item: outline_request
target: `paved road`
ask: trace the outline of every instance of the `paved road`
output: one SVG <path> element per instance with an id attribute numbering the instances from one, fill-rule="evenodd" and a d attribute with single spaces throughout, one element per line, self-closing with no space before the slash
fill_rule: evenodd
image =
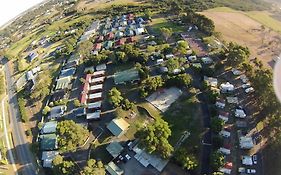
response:
<path id="1" fill-rule="evenodd" d="M 7 89 L 8 95 L 9 110 L 10 114 L 10 118 L 12 129 L 13 143 L 14 141 L 14 147 L 17 157 L 16 163 L 20 164 L 21 168 L 20 172 L 25 175 L 34 175 L 38 174 L 35 162 L 33 155 L 30 150 L 29 143 L 27 142 L 25 134 L 20 117 L 15 89 L 14 81 L 13 81 L 9 67 L 9 62 L 6 61 L 4 67 L 5 74 L 6 78 Z"/>
<path id="2" fill-rule="evenodd" d="M 10 162 L 11 165 L 12 163 L 12 167 L 16 175 L 17 175 L 17 169 L 15 163 L 14 157 L 12 153 L 10 141 L 9 137 L 9 133 L 8 133 L 6 120 L 5 103 L 6 98 L 5 96 L 1 102 L 2 113 L 2 117 L 4 128 L 4 132 L 5 136 L 6 144 L 8 150 L 7 150 Z"/>

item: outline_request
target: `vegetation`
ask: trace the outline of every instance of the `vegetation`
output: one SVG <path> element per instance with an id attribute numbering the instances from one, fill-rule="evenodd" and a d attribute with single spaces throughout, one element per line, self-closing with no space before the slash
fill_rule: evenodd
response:
<path id="1" fill-rule="evenodd" d="M 37 76 L 36 81 L 35 87 L 31 94 L 31 98 L 34 100 L 38 101 L 44 99 L 48 94 L 49 96 L 50 91 L 50 87 L 52 80 L 50 76 L 50 72 L 48 71 L 43 72 L 45 73 L 41 73 Z"/>
<path id="2" fill-rule="evenodd" d="M 73 175 L 75 172 L 75 166 L 73 161 L 64 160 L 62 156 L 61 155 L 57 155 L 54 159 L 52 163 L 53 163 L 53 170 L 56 175 Z"/>
<path id="3" fill-rule="evenodd" d="M 168 123 L 164 121 L 165 120 L 158 118 L 160 119 L 156 119 L 154 123 L 147 126 L 148 127 L 143 128 L 137 133 L 137 137 L 140 138 L 140 142 L 143 147 L 150 153 L 156 153 L 160 155 L 162 157 L 167 159 L 171 154 L 173 152 L 173 148 L 168 141 L 168 139 L 171 135 L 171 131 L 168 125 Z"/>
<path id="4" fill-rule="evenodd" d="M 121 93 L 117 88 L 113 87 L 109 92 L 109 100 L 112 105 L 113 103 L 114 108 L 115 107 L 121 106 L 122 102 L 124 98 L 123 98 Z"/>
<path id="5" fill-rule="evenodd" d="M 89 135 L 89 131 L 81 126 L 81 125 L 75 123 L 75 122 L 71 120 L 67 120 L 65 121 L 59 122 L 57 126 L 57 131 L 59 136 L 58 141 L 59 146 L 62 151 L 67 152 L 71 151 L 72 152 L 76 150 L 77 148 L 78 147 L 84 144 L 87 139 Z"/>
<path id="6" fill-rule="evenodd" d="M 21 117 L 21 118 L 23 122 L 27 122 L 28 121 L 28 117 L 25 109 L 25 100 L 21 97 L 19 97 L 18 100 L 19 110 Z"/>
<path id="7" fill-rule="evenodd" d="M 5 90 L 5 81 L 3 72 L 1 70 L 0 75 L 0 83 L 1 81 L 0 86 L 0 96 L 4 94 Z"/>
<path id="8" fill-rule="evenodd" d="M 77 50 L 81 57 L 82 56 L 84 58 L 89 58 L 91 56 L 91 52 L 93 47 L 93 43 L 90 41 L 84 41 L 82 42 L 78 45 L 78 46 Z"/>
<path id="9" fill-rule="evenodd" d="M 188 74 L 177 74 L 179 75 L 169 76 L 168 77 L 166 82 L 167 86 L 171 86 L 184 87 L 189 87 L 191 85 L 192 81 L 192 77 Z"/>
<path id="10" fill-rule="evenodd" d="M 193 169 L 197 168 L 198 164 L 196 157 L 192 154 L 188 153 L 187 152 L 185 149 L 181 148 L 177 151 L 176 151 L 175 155 L 175 159 L 179 162 L 180 162 L 180 163 L 184 169 L 191 170 L 195 170 Z"/>
<path id="11" fill-rule="evenodd" d="M 144 97 L 148 96 L 149 93 L 156 91 L 156 90 L 164 85 L 164 81 L 163 81 L 162 77 L 158 76 L 156 77 L 150 77 L 146 79 L 141 82 L 142 88 L 141 86 L 140 93 L 142 97 Z"/>
<path id="12" fill-rule="evenodd" d="M 212 169 L 216 171 L 217 170 L 224 165 L 224 155 L 222 153 L 218 152 L 213 152 L 211 155 L 211 161 L 212 159 L 211 163 L 211 167 L 214 168 Z"/>
<path id="13" fill-rule="evenodd" d="M 89 159 L 87 162 L 87 164 L 83 169 L 81 173 L 83 175 L 105 175 L 106 173 L 105 174 L 105 169 L 103 163 L 101 161 L 97 161 L 93 159 Z"/>
<path id="14" fill-rule="evenodd" d="M 46 115 L 50 112 L 51 108 L 49 106 L 45 106 L 43 109 L 42 114 L 45 115 Z"/>
<path id="15" fill-rule="evenodd" d="M 171 37 L 173 32 L 172 33 L 172 29 L 163 27 L 164 28 L 160 28 L 160 32 L 161 32 L 163 36 L 166 41 Z"/>

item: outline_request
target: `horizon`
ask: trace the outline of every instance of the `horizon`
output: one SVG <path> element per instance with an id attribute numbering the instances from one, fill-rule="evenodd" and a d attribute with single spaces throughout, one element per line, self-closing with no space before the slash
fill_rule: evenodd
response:
<path id="1" fill-rule="evenodd" d="M 0 25 L 1 27 L 11 20 L 13 19 L 30 8 L 44 1 L 45 0 L 29 0 L 25 1 L 19 0 L 8 0 L 10 1 L 1 2 L 0 11 Z"/>

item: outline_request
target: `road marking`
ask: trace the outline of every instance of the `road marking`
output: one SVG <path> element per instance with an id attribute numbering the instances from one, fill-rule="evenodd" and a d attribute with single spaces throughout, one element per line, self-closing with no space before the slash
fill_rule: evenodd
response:
<path id="1" fill-rule="evenodd" d="M 6 142 L 8 150 L 7 149 L 9 157 L 9 158 L 11 162 L 13 169 L 16 175 L 18 175 L 17 170 L 15 163 L 15 161 L 11 150 L 11 146 L 9 140 L 8 132 L 7 131 L 6 120 L 5 111 L 5 107 L 4 102 L 5 104 L 6 95 L 2 100 L 2 115 L 3 119 L 4 131 Z"/>

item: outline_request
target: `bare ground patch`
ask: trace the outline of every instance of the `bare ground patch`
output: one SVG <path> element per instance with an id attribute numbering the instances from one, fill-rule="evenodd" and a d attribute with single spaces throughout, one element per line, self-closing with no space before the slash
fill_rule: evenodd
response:
<path id="1" fill-rule="evenodd" d="M 258 57 L 266 65 L 272 66 L 272 59 L 280 54 L 281 50 L 281 35 L 263 26 L 258 22 L 252 19 L 241 13 L 225 12 L 213 12 L 207 11 L 209 12 L 203 12 L 201 13 L 213 20 L 216 26 L 216 31 L 221 32 L 224 40 L 228 41 L 228 42 L 232 41 L 248 47 L 252 53 L 251 58 Z"/>

